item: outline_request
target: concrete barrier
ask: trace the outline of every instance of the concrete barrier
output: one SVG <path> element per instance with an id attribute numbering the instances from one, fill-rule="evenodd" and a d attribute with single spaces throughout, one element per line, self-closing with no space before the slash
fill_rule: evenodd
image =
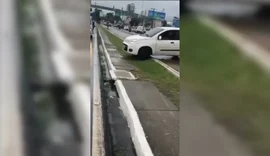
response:
<path id="1" fill-rule="evenodd" d="M 100 34 L 101 38 L 102 45 L 105 53 L 105 57 L 107 61 L 109 68 L 109 70 L 116 70 L 116 69 L 112 63 L 112 60 L 111 62 L 110 57 L 105 45 L 104 41 L 98 28 L 98 33 Z"/>
<path id="2" fill-rule="evenodd" d="M 104 152 L 102 128 L 103 125 L 102 120 L 102 111 L 100 101 L 100 94 L 90 94 L 94 91 L 90 90 L 91 86 L 85 83 L 81 83 L 77 82 L 76 77 L 70 63 L 68 62 L 67 57 L 75 54 L 70 53 L 75 50 L 73 48 L 69 43 L 61 31 L 58 24 L 53 11 L 52 5 L 50 0 L 38 0 L 41 9 L 47 31 L 48 31 L 48 37 L 53 44 L 53 48 L 51 52 L 51 56 L 57 73 L 60 80 L 66 82 L 70 88 L 70 92 L 68 97 L 71 103 L 72 109 L 75 115 L 75 119 L 80 129 L 80 132 L 83 138 L 82 146 L 82 150 L 83 156 L 87 156 L 96 155 L 103 156 Z M 98 142 L 98 147 L 100 152 L 97 154 L 95 148 L 93 151 L 92 147 L 92 142 Z M 99 77 L 91 77 L 91 79 L 95 79 L 95 82 L 99 81 Z M 94 61 L 94 56 L 91 61 L 94 62 L 91 66 L 95 65 L 99 62 Z M 95 86 L 98 90 L 99 88 L 98 82 Z M 93 131 L 93 124 L 97 125 Z M 97 117 L 93 119 L 93 114 Z M 97 73 L 93 75 L 98 75 Z M 95 100 L 90 100 L 94 98 Z M 93 101 L 93 103 L 89 102 Z"/>

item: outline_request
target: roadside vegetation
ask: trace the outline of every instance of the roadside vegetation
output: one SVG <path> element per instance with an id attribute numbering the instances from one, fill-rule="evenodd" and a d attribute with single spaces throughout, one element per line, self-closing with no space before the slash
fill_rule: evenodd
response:
<path id="1" fill-rule="evenodd" d="M 154 61 L 152 60 L 143 60 L 145 61 L 138 60 L 134 57 L 127 54 L 123 51 L 122 50 L 122 44 L 123 40 L 112 34 L 107 30 L 102 27 L 98 27 L 100 28 L 107 34 L 109 39 L 112 44 L 116 46 L 117 49 L 124 58 L 129 61 L 132 65 L 136 66 L 139 70 L 137 73 L 133 72 L 134 76 L 135 74 L 137 78 L 144 80 L 149 81 L 155 84 L 162 93 L 174 104 L 179 108 L 179 103 L 180 83 L 180 79 L 176 77 L 170 73 L 163 67 Z"/>
<path id="2" fill-rule="evenodd" d="M 256 64 L 251 60 L 240 54 L 238 49 L 222 38 L 215 32 L 202 24 L 194 18 L 189 16 L 185 16 L 181 18 L 181 29 L 185 31 L 181 31 L 181 59 L 182 63 L 181 68 L 181 89 L 182 89 L 192 92 L 196 96 L 200 98 L 205 105 L 205 107 L 209 109 L 220 123 L 224 124 L 227 128 L 243 139 L 253 150 L 256 156 L 270 156 L 270 81 L 269 76 Z"/>

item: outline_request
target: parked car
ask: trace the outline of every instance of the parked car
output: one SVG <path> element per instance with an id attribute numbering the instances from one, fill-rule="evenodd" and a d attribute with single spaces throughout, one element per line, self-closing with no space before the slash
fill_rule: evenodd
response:
<path id="1" fill-rule="evenodd" d="M 146 32 L 145 34 L 129 36 L 123 41 L 123 50 L 128 53 L 133 55 L 137 55 L 140 59 L 145 59 L 150 58 L 151 55 L 160 55 L 175 56 L 179 56 L 180 54 L 180 37 L 179 39 L 180 34 L 180 30 L 179 28 L 171 27 L 158 27 Z"/>
<path id="2" fill-rule="evenodd" d="M 118 27 L 118 29 L 123 29 L 124 27 L 124 25 L 123 24 L 119 24 Z"/>
<path id="3" fill-rule="evenodd" d="M 136 26 L 132 26 L 131 30 L 132 32 L 136 32 L 137 28 Z"/>
<path id="4" fill-rule="evenodd" d="M 138 26 L 135 31 L 136 33 L 140 33 L 141 34 L 145 33 L 145 30 L 143 26 Z"/>
<path id="5" fill-rule="evenodd" d="M 127 30 L 129 29 L 129 26 L 125 25 L 127 26 L 123 26 L 125 27 L 122 29 Z"/>
<path id="6" fill-rule="evenodd" d="M 150 31 L 151 29 L 152 28 L 148 27 L 147 26 L 146 31 Z"/>

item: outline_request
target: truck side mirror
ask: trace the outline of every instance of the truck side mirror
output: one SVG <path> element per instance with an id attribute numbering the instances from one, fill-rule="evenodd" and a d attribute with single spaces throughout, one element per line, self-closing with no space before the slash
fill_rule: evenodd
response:
<path id="1" fill-rule="evenodd" d="M 162 36 L 158 36 L 158 40 L 162 40 Z"/>

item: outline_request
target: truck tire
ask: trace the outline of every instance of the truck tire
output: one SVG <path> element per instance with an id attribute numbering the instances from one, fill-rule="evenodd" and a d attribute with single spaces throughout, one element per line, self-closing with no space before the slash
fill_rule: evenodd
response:
<path id="1" fill-rule="evenodd" d="M 152 49 L 149 47 L 141 47 L 139 50 L 138 55 L 137 55 L 140 60 L 145 60 L 149 59 L 152 54 Z"/>

